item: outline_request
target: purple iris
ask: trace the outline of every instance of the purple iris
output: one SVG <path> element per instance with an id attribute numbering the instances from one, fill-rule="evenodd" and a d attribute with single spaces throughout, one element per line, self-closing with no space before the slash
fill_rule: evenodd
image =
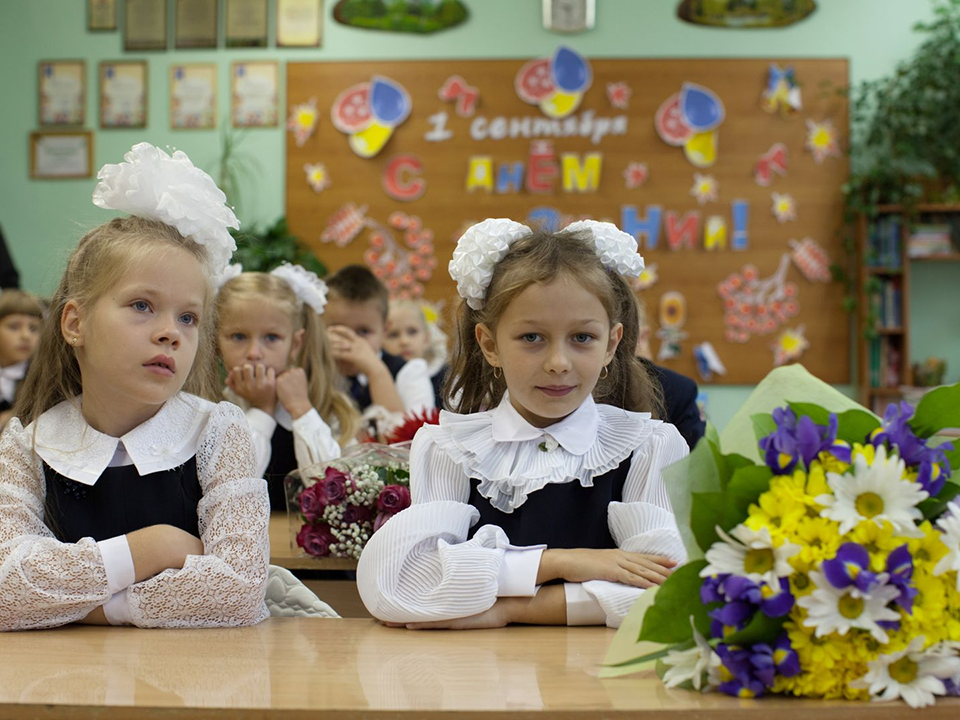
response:
<path id="1" fill-rule="evenodd" d="M 916 436 L 909 424 L 910 419 L 914 413 L 914 408 L 905 402 L 890 404 L 885 412 L 881 427 L 872 432 L 869 441 L 876 447 L 886 444 L 895 449 L 908 467 L 918 467 L 917 481 L 933 498 L 939 493 L 947 479 L 951 476 L 950 466 L 945 453 L 953 449 L 952 443 L 945 443 L 936 447 L 929 447 L 925 441 Z"/>
<path id="2" fill-rule="evenodd" d="M 867 550 L 857 543 L 849 542 L 841 545 L 835 557 L 822 563 L 822 570 L 827 580 L 836 588 L 842 589 L 852 585 L 862 592 L 867 592 L 877 583 L 877 576 L 868 570 L 870 559 Z"/>
<path id="3" fill-rule="evenodd" d="M 826 426 L 816 424 L 807 415 L 798 419 L 791 408 L 776 408 L 772 414 L 778 429 L 760 441 L 760 446 L 765 452 L 765 461 L 775 474 L 790 474 L 800 460 L 808 468 L 821 452 L 828 451 L 843 462 L 851 462 L 851 449 L 847 443 L 837 440 L 838 422 L 836 414 L 831 413 Z"/>
<path id="4" fill-rule="evenodd" d="M 900 590 L 900 595 L 893 601 L 908 613 L 912 613 L 912 604 L 919 591 L 911 585 L 913 567 L 912 558 L 907 545 L 905 544 L 892 551 L 888 556 L 885 569 L 889 575 L 889 583 Z"/>
<path id="5" fill-rule="evenodd" d="M 788 634 L 783 632 L 773 646 L 773 660 L 777 673 L 784 677 L 793 677 L 801 671 L 798 655 L 791 645 Z"/>
<path id="6" fill-rule="evenodd" d="M 729 575 L 719 575 L 715 576 L 709 576 L 704 579 L 700 589 L 701 601 L 703 605 L 720 602 L 724 602 L 725 598 L 720 590 L 721 583 Z"/>
<path id="7" fill-rule="evenodd" d="M 944 684 L 946 695 L 951 696 L 960 696 L 960 685 L 951 678 L 942 680 Z"/>
<path id="8" fill-rule="evenodd" d="M 769 617 L 781 617 L 789 613 L 794 604 L 794 598 L 789 589 L 789 581 L 782 577 L 776 590 L 765 584 L 760 585 L 744 577 L 733 575 L 720 575 L 709 583 L 705 581 L 701 587 L 701 599 L 704 604 L 723 602 L 724 606 L 710 610 L 711 624 L 711 636 L 718 638 L 723 638 L 727 629 L 739 630 L 746 626 L 758 609 Z"/>
<path id="9" fill-rule="evenodd" d="M 772 655 L 769 646 L 758 645 L 751 649 L 729 646 L 722 643 L 715 648 L 723 665 L 729 672 L 732 678 L 718 685 L 721 692 L 737 697 L 760 697 L 768 686 L 772 685 L 774 675 Z M 756 647 L 761 649 L 755 652 Z"/>

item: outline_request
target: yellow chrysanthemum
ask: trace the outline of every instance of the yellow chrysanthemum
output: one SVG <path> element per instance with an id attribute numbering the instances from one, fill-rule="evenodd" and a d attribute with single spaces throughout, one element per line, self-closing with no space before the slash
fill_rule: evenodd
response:
<path id="1" fill-rule="evenodd" d="M 945 584 L 941 578 L 922 573 L 915 573 L 912 582 L 918 591 L 909 614 L 903 612 L 902 629 L 903 636 L 912 638 L 923 634 L 931 644 L 946 638 L 948 632 L 947 621 L 947 598 Z"/>
<path id="2" fill-rule="evenodd" d="M 875 448 L 872 444 L 862 445 L 856 442 L 851 450 L 852 460 L 859 456 L 863 456 L 868 465 L 873 465 L 875 454 Z"/>
<path id="3" fill-rule="evenodd" d="M 826 475 L 824 467 L 821 463 L 814 461 L 806 479 L 805 491 L 810 500 L 809 504 L 816 507 L 819 511 L 820 506 L 813 500 L 818 496 L 824 494 L 833 494 L 826 480 Z"/>
<path id="4" fill-rule="evenodd" d="M 928 520 L 917 526 L 924 536 L 920 538 L 909 538 L 908 543 L 908 548 L 913 559 L 915 573 L 931 573 L 938 563 L 948 550 L 941 540 L 941 535 Z"/>
<path id="5" fill-rule="evenodd" d="M 802 671 L 799 675 L 778 682 L 775 688 L 799 696 L 854 699 L 859 700 L 868 699 L 868 694 L 862 691 L 849 688 L 849 682 L 866 672 L 868 661 L 876 658 L 876 642 L 866 633 L 852 632 L 842 636 L 834 634 L 824 638 L 815 638 L 812 628 L 806 628 L 791 619 L 784 625 L 794 649 L 797 653 Z"/>
<path id="6" fill-rule="evenodd" d="M 821 517 L 804 517 L 794 528 L 794 537 L 793 542 L 800 546 L 800 552 L 794 558 L 793 566 L 798 570 L 806 572 L 819 566 L 819 563 L 826 559 L 830 559 L 835 556 L 843 538 L 839 534 L 838 525 L 835 521 Z"/>
<path id="7" fill-rule="evenodd" d="M 745 524 L 752 529 L 757 531 L 764 527 L 769 527 L 772 537 L 779 538 L 786 537 L 786 532 L 797 524 L 806 514 L 806 507 L 802 499 L 802 495 L 797 493 L 789 481 L 779 482 L 775 478 L 771 483 L 770 490 L 760 495 L 756 504 L 751 504 L 748 510 L 748 517 Z"/>
<path id="8" fill-rule="evenodd" d="M 844 474 L 850 468 L 850 464 L 841 460 L 827 451 L 824 451 L 819 454 L 817 459 L 812 462 L 810 466 L 817 466 L 824 472 L 833 472 L 839 474 Z"/>
<path id="9" fill-rule="evenodd" d="M 885 571 L 888 554 L 907 542 L 906 538 L 896 535 L 893 526 L 890 522 L 884 521 L 879 527 L 874 521 L 862 521 L 846 536 L 851 540 L 861 545 L 868 551 L 870 558 L 870 569 L 877 573 Z"/>

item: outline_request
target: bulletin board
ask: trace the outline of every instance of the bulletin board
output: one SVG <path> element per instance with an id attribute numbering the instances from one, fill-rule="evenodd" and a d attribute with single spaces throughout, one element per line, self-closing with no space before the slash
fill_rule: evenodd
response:
<path id="1" fill-rule="evenodd" d="M 473 222 L 499 216 L 555 228 L 585 217 L 609 221 L 637 236 L 648 270 L 636 287 L 653 331 L 652 356 L 661 365 L 712 384 L 754 384 L 778 364 L 799 361 L 824 382 L 849 382 L 849 321 L 842 308 L 843 288 L 829 280 L 828 264 L 841 259 L 842 186 L 848 174 L 846 155 L 848 66 L 846 60 L 614 60 L 586 58 L 560 48 L 543 58 L 485 61 L 288 63 L 287 72 L 286 208 L 290 230 L 309 244 L 331 270 L 356 262 L 369 264 L 396 296 L 420 296 L 452 307 L 457 294 L 446 268 L 460 233 Z M 726 373 L 700 374 L 712 351 Z"/>

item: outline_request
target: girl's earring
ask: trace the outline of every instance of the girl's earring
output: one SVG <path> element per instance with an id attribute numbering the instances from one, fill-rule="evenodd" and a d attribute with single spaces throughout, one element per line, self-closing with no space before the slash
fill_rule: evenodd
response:
<path id="1" fill-rule="evenodd" d="M 608 367 L 607 366 L 603 366 L 601 375 L 599 377 L 600 380 L 606 379 L 609 375 Z"/>
<path id="2" fill-rule="evenodd" d="M 77 342 L 77 338 L 76 337 L 72 337 L 70 340 L 70 344 L 73 346 L 75 346 Z"/>
<path id="3" fill-rule="evenodd" d="M 502 371 L 500 367 L 498 366 L 493 366 L 493 375 L 495 379 L 499 379 L 502 375 Z"/>

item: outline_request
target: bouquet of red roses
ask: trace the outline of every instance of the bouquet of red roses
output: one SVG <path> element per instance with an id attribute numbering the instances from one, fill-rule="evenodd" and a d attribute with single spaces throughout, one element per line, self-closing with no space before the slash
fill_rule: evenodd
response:
<path id="1" fill-rule="evenodd" d="M 340 459 L 308 468 L 301 472 L 301 488 L 294 488 L 289 494 L 288 510 L 299 515 L 303 524 L 296 537 L 297 545 L 310 555 L 318 557 L 337 557 L 358 559 L 367 541 L 388 519 L 410 505 L 409 474 L 409 449 L 366 443 L 349 448 Z"/>

